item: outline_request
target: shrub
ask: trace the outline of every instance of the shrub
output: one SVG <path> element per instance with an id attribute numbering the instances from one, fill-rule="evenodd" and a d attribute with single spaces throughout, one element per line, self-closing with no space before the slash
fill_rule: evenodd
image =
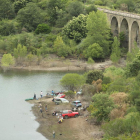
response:
<path id="1" fill-rule="evenodd" d="M 48 25 L 44 23 L 43 24 L 39 24 L 36 29 L 35 32 L 37 34 L 42 33 L 46 34 L 50 33 L 51 30 L 49 25 Z"/>
<path id="2" fill-rule="evenodd" d="M 125 73 L 126 77 L 128 77 L 137 76 L 140 69 L 140 60 L 136 58 L 137 59 L 135 59 L 130 63 L 126 66 Z"/>
<path id="3" fill-rule="evenodd" d="M 113 81 L 121 77 L 123 77 L 123 76 L 125 72 L 122 68 L 119 68 L 114 66 L 110 66 L 110 67 L 105 69 L 104 74 L 104 76 L 112 78 L 110 79 L 113 80 Z"/>
<path id="4" fill-rule="evenodd" d="M 92 86 L 94 85 L 84 84 L 82 87 L 82 93 L 84 96 L 87 95 L 94 95 L 96 92 L 96 87 Z"/>
<path id="5" fill-rule="evenodd" d="M 127 85 L 126 81 L 124 80 L 126 79 L 120 78 L 118 79 L 110 84 L 110 85 L 107 91 L 110 93 L 115 91 L 122 92 L 128 92 L 128 89 L 126 85 Z"/>
<path id="6" fill-rule="evenodd" d="M 86 25 L 87 16 L 86 16 L 82 14 L 81 14 L 77 17 L 73 17 L 73 19 L 68 22 L 64 27 L 62 33 L 68 37 L 70 39 L 74 39 L 76 43 L 77 41 L 77 43 L 79 42 L 83 39 L 82 38 L 86 37 L 87 33 L 86 35 L 87 32 Z"/>
<path id="7" fill-rule="evenodd" d="M 136 108 L 139 113 L 140 111 L 140 99 L 135 99 Z"/>
<path id="8" fill-rule="evenodd" d="M 118 92 L 120 93 L 114 93 L 111 95 L 109 96 L 113 98 L 114 103 L 120 106 L 122 106 L 122 104 L 127 103 L 128 99 L 128 94 L 127 94 L 123 92 Z"/>
<path id="9" fill-rule="evenodd" d="M 18 23 L 14 21 L 8 20 L 3 20 L 1 21 L 0 22 L 0 35 L 5 36 L 7 36 L 13 34 L 19 33 L 21 31 Z"/>
<path id="10" fill-rule="evenodd" d="M 95 62 L 90 56 L 88 59 L 88 62 L 86 63 L 92 64 L 96 63 Z"/>
<path id="11" fill-rule="evenodd" d="M 105 92 L 107 91 L 110 85 L 110 83 L 108 84 L 102 84 L 102 91 Z"/>
<path id="12" fill-rule="evenodd" d="M 84 8 L 86 8 L 86 13 L 88 14 L 93 11 L 97 12 L 95 11 L 97 11 L 97 7 L 93 4 L 90 5 Z"/>
<path id="13" fill-rule="evenodd" d="M 101 83 L 106 84 L 112 83 L 111 82 L 111 78 L 109 77 L 104 76 L 103 78 L 103 82 Z"/>
<path id="14" fill-rule="evenodd" d="M 108 121 L 109 121 L 109 116 L 110 112 L 115 106 L 114 107 L 114 103 L 112 99 L 112 98 L 109 97 L 109 95 L 100 93 L 101 94 L 95 94 L 92 98 L 93 102 L 92 104 L 95 109 L 96 107 L 96 110 L 92 112 L 91 116 L 92 114 L 95 118 L 96 116 L 97 122 L 102 122 L 103 120 Z"/>
<path id="15" fill-rule="evenodd" d="M 85 50 L 84 50 L 83 54 L 85 55 L 85 58 L 89 58 L 90 57 L 94 59 L 100 58 L 104 58 L 103 49 L 99 44 L 95 43 L 91 45 Z"/>
<path id="16" fill-rule="evenodd" d="M 28 3 L 27 3 L 26 7 L 19 10 L 19 11 L 16 18 L 17 20 L 21 25 L 21 27 L 23 27 L 27 29 L 29 31 L 34 31 L 38 25 L 39 24 L 43 23 L 44 21 L 44 15 L 41 14 L 41 9 L 34 3 L 30 3 L 32 2 Z"/>
<path id="17" fill-rule="evenodd" d="M 66 96 L 71 97 L 69 98 L 73 98 L 75 95 L 75 93 L 73 91 L 69 90 L 68 92 L 65 92 Z"/>
<path id="18" fill-rule="evenodd" d="M 136 106 L 132 106 L 128 108 L 127 107 L 126 114 L 126 115 L 132 112 L 137 112 Z"/>
<path id="19" fill-rule="evenodd" d="M 60 81 L 60 84 L 65 88 L 68 90 L 72 90 L 73 91 L 77 88 L 81 86 L 85 81 L 83 77 L 83 76 L 80 75 L 76 73 L 69 73 L 65 75 L 64 75 Z"/>
<path id="20" fill-rule="evenodd" d="M 4 67 L 9 67 L 15 64 L 14 57 L 10 54 L 4 54 L 1 60 L 1 66 Z"/>
<path id="21" fill-rule="evenodd" d="M 134 132 L 138 132 L 139 134 L 140 130 L 139 125 L 139 120 L 140 118 L 139 113 L 135 112 L 137 113 L 130 113 L 127 115 L 126 115 L 124 119 L 122 118 L 118 118 L 114 120 L 110 121 L 110 122 L 103 125 L 102 128 L 104 130 L 105 134 L 105 136 L 113 137 L 117 137 L 118 136 L 126 133 L 128 134 L 132 134 Z"/>
<path id="22" fill-rule="evenodd" d="M 94 79 L 95 81 L 99 79 L 101 79 L 102 81 L 103 77 L 103 72 L 98 70 L 93 70 L 95 71 L 89 71 L 87 75 L 86 83 L 91 84 Z"/>

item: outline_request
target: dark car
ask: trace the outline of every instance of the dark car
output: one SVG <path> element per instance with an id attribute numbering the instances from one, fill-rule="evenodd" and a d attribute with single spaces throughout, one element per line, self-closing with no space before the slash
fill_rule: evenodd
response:
<path id="1" fill-rule="evenodd" d="M 80 101 L 78 100 L 74 101 L 73 100 L 72 105 L 75 107 L 81 107 L 82 105 Z"/>

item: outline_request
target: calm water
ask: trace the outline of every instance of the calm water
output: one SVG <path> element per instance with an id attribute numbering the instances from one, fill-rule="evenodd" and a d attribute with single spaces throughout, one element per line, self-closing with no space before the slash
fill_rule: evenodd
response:
<path id="1" fill-rule="evenodd" d="M 33 106 L 25 101 L 23 101 L 27 98 L 33 97 L 33 94 L 36 93 L 37 97 L 40 97 L 40 91 L 43 91 L 44 96 L 47 92 L 52 90 L 57 91 L 61 90 L 61 88 L 59 84 L 59 80 L 64 76 L 65 72 L 56 72 L 58 73 L 52 72 L 29 72 L 25 71 L 21 72 L 15 71 L 11 71 L 4 73 L 0 70 L 0 140 L 46 140 L 46 138 L 36 131 L 39 125 L 35 120 L 35 118 L 31 111 L 31 106 Z"/>

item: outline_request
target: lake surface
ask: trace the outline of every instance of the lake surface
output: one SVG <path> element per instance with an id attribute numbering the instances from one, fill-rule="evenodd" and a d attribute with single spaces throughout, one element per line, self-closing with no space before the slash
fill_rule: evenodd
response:
<path id="1" fill-rule="evenodd" d="M 59 84 L 60 79 L 67 73 L 65 72 L 42 72 L 16 71 L 9 71 L 5 73 L 4 74 L 1 70 L 0 73 L 0 140 L 46 140 L 46 138 L 36 131 L 39 125 L 38 122 L 35 121 L 35 117 L 31 111 L 31 106 L 33 106 L 24 100 L 27 98 L 32 98 L 35 92 L 37 96 L 37 98 L 40 97 L 40 92 L 43 91 L 43 95 L 46 95 L 47 91 L 52 91 L 50 90 L 59 91 L 62 89 Z"/>

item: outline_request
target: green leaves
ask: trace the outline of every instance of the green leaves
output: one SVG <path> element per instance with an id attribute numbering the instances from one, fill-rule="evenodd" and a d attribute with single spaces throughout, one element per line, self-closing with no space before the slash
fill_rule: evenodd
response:
<path id="1" fill-rule="evenodd" d="M 93 111 L 92 115 L 96 117 L 97 118 L 97 122 L 102 122 L 100 121 L 107 120 L 105 121 L 109 120 L 109 117 L 108 116 L 110 112 L 114 107 L 114 103 L 112 99 L 108 97 L 110 96 L 109 95 L 100 93 L 101 94 L 95 94 L 92 98 L 93 102 L 92 104 L 94 108 L 97 108 Z"/>
<path id="2" fill-rule="evenodd" d="M 109 46 L 110 40 L 109 42 L 110 36 L 110 29 L 107 21 L 107 17 L 106 14 L 101 11 L 98 10 L 97 12 L 90 12 L 87 19 L 87 23 L 86 27 L 88 31 L 87 36 L 83 41 L 82 47 L 85 49 L 89 47 L 91 45 L 95 43 L 99 44 L 100 46 L 103 50 L 103 54 L 100 55 L 101 58 L 103 58 L 103 57 L 108 55 L 109 53 Z M 96 57 L 100 58 L 97 56 L 96 56 Z M 100 51 L 101 53 L 101 48 Z"/>
<path id="3" fill-rule="evenodd" d="M 104 48 L 100 47 L 100 45 L 96 43 L 95 43 L 91 45 L 84 51 L 84 54 L 87 59 L 88 58 L 90 57 L 94 59 L 99 58 L 104 58 L 103 49 Z"/>
<path id="4" fill-rule="evenodd" d="M 18 13 L 16 18 L 19 23 L 20 23 L 22 27 L 24 27 L 29 31 L 34 31 L 36 29 L 37 25 L 43 22 L 44 21 L 44 17 L 41 13 L 41 9 L 34 3 L 28 3 L 25 8 L 20 9 Z"/>
<path id="5" fill-rule="evenodd" d="M 50 33 L 51 29 L 50 26 L 44 23 L 40 24 L 39 24 L 36 29 L 35 32 L 37 34 L 42 33 L 46 34 Z"/>
<path id="6" fill-rule="evenodd" d="M 86 16 L 82 14 L 80 15 L 76 18 L 77 17 L 73 17 L 73 19 L 69 21 L 63 29 L 63 34 L 67 36 L 71 39 L 74 39 L 77 43 L 81 41 L 82 38 L 86 37 L 87 30 L 86 28 L 86 24 L 87 16 Z"/>
<path id="7" fill-rule="evenodd" d="M 76 73 L 69 73 L 65 75 L 64 75 L 60 81 L 60 84 L 65 88 L 68 90 L 72 90 L 73 91 L 78 87 L 79 87 L 83 84 L 84 84 L 85 81 L 83 76 L 80 75 Z"/>
<path id="8" fill-rule="evenodd" d="M 1 61 L 1 66 L 4 67 L 8 67 L 14 64 L 15 62 L 13 56 L 10 54 L 4 54 Z"/>
<path id="9" fill-rule="evenodd" d="M 121 53 L 120 47 L 120 43 L 117 38 L 118 37 L 114 37 L 114 41 L 112 45 L 112 52 L 110 58 L 112 61 L 112 62 L 117 63 L 118 63 L 119 60 L 121 56 L 120 57 Z"/>

